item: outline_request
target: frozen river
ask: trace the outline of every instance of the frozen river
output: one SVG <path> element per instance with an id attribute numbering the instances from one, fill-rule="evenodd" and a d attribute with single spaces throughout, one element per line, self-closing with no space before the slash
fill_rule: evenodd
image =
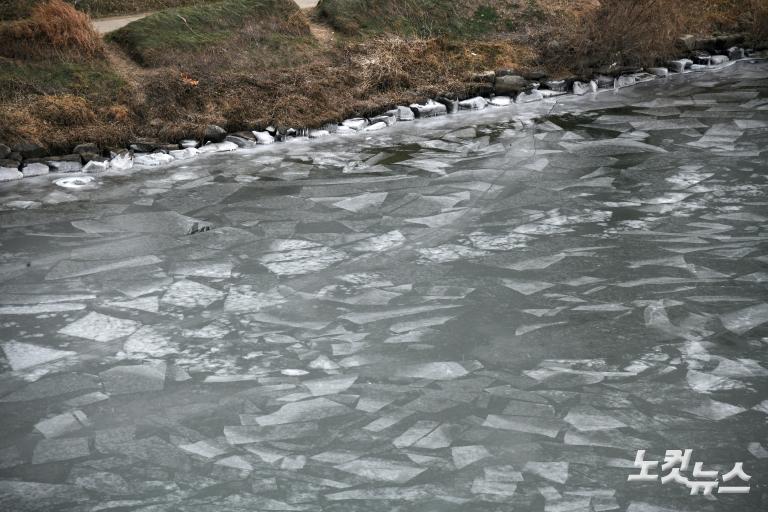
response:
<path id="1" fill-rule="evenodd" d="M 58 191 L 46 176 L 1 186 L 0 204 L 44 199 L 42 207 L 0 211 L 0 509 L 7 511 L 249 511 L 532 511 L 565 512 L 759 511 L 768 509 L 768 280 L 766 246 L 768 239 L 768 64 L 743 62 L 718 73 L 699 73 L 589 97 L 549 100 L 522 112 L 512 108 L 399 124 L 386 132 L 212 156 L 167 169 L 100 177 L 92 188 Z M 752 486 L 749 493 L 690 496 L 683 479 L 691 477 L 695 461 L 724 474 L 740 461 L 751 480 L 719 484 Z M 655 462 L 674 449 L 694 451 L 681 482 L 628 482 L 638 449 Z"/>

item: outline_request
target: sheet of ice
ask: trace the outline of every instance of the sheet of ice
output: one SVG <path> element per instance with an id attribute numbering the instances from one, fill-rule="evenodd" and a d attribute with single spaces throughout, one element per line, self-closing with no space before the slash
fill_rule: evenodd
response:
<path id="1" fill-rule="evenodd" d="M 116 366 L 100 373 L 105 389 L 109 394 L 114 395 L 149 392 L 161 390 L 165 387 L 166 369 L 166 363 L 156 363 L 154 364 L 130 365 Z"/>
<path id="2" fill-rule="evenodd" d="M 394 375 L 397 377 L 402 377 L 437 380 L 450 380 L 463 377 L 469 373 L 465 367 L 456 362 L 429 362 L 431 363 L 412 364 L 401 367 L 395 370 Z"/>
<path id="3" fill-rule="evenodd" d="M 184 308 L 207 307 L 224 297 L 224 293 L 221 291 L 198 282 L 186 279 L 182 279 L 174 282 L 161 297 L 161 304 Z"/>
<path id="4" fill-rule="evenodd" d="M 118 318 L 92 311 L 83 317 L 71 323 L 58 331 L 59 333 L 100 342 L 106 342 L 130 335 L 136 331 L 141 325 L 140 323 L 132 320 Z"/>
<path id="5" fill-rule="evenodd" d="M 74 356 L 76 352 L 59 350 L 33 344 L 10 341 L 2 344 L 3 351 L 8 362 L 13 370 L 18 371 L 28 369 L 38 365 L 56 361 L 67 357 Z"/>
<path id="6" fill-rule="evenodd" d="M 316 398 L 312 399 L 283 405 L 280 409 L 268 415 L 255 417 L 254 420 L 259 426 L 267 426 L 280 425 L 284 424 L 319 420 L 336 416 L 348 414 L 351 410 L 346 406 L 326 398 Z"/>
<path id="7" fill-rule="evenodd" d="M 768 304 L 764 303 L 720 315 L 720 320 L 726 328 L 733 333 L 741 335 L 768 321 Z"/>
<path id="8" fill-rule="evenodd" d="M 408 464 L 403 462 L 378 458 L 366 457 L 335 466 L 338 470 L 353 474 L 369 480 L 382 481 L 402 484 L 406 483 L 424 472 L 427 469 L 412 464 Z"/>

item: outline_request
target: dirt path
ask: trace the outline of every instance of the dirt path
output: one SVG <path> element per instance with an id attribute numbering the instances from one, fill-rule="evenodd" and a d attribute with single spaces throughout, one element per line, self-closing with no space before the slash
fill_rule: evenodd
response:
<path id="1" fill-rule="evenodd" d="M 93 20 L 93 25 L 100 34 L 105 34 L 117 30 L 134 21 L 136 21 L 143 18 L 153 13 L 149 12 L 145 13 L 127 16 L 120 16 L 96 19 Z"/>

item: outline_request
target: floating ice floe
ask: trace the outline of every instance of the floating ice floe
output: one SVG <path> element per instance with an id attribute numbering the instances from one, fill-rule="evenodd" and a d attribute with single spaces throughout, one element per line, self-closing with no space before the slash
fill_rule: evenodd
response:
<path id="1" fill-rule="evenodd" d="M 75 177 L 67 177 L 54 180 L 54 184 L 63 188 L 76 190 L 93 188 L 95 183 L 95 179 L 91 176 L 79 176 Z"/>
<path id="2" fill-rule="evenodd" d="M 58 331 L 59 333 L 100 342 L 108 342 L 132 334 L 142 325 L 138 322 L 131 320 L 114 317 L 96 312 L 90 312 L 85 316 L 71 323 Z"/>

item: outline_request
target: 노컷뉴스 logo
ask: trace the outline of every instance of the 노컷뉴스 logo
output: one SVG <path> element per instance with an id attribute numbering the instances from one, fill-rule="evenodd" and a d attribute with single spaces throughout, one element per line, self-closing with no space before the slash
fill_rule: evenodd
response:
<path id="1" fill-rule="evenodd" d="M 731 470 L 721 476 L 719 470 L 705 470 L 703 462 L 695 462 L 690 479 L 681 472 L 688 472 L 693 450 L 666 450 L 664 461 L 660 469 L 661 475 L 657 474 L 660 461 L 645 461 L 646 450 L 638 450 L 634 463 L 634 467 L 639 468 L 641 473 L 629 475 L 627 480 L 631 482 L 647 482 L 660 480 L 662 485 L 673 482 L 683 485 L 690 489 L 690 495 L 700 495 L 711 496 L 716 489 L 717 494 L 748 494 L 751 486 L 743 484 L 750 480 L 751 476 L 745 473 L 743 467 L 743 462 L 737 462 Z M 732 482 L 737 479 L 741 482 Z M 742 485 L 731 485 L 741 483 Z"/>

